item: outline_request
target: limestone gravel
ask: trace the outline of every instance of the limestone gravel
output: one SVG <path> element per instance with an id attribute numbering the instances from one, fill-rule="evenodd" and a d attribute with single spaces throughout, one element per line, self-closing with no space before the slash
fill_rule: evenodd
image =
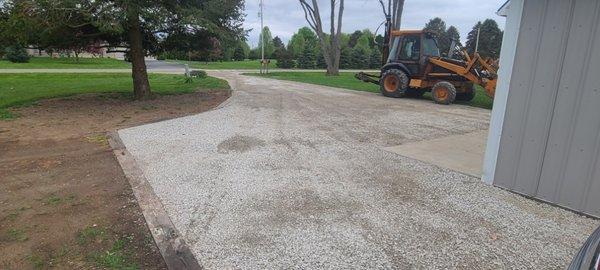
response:
<path id="1" fill-rule="evenodd" d="M 232 98 L 219 109 L 200 114 L 127 129 L 119 132 L 124 143 L 136 159 L 179 230 L 184 236 L 201 264 L 208 269 L 238 268 L 243 269 L 321 268 L 376 269 L 428 268 L 433 269 L 513 269 L 564 268 L 587 236 L 599 225 L 597 221 L 484 184 L 478 179 L 384 151 L 382 147 L 481 130 L 488 127 L 489 111 L 460 105 L 440 106 L 425 100 L 391 99 L 374 94 L 244 76 L 231 72 L 211 72 L 216 76 L 226 78 L 235 89 Z"/>

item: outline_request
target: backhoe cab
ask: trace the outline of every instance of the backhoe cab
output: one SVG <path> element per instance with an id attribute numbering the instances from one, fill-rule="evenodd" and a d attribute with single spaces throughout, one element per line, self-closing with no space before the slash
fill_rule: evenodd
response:
<path id="1" fill-rule="evenodd" d="M 494 97 L 497 75 L 497 63 L 490 60 L 483 60 L 476 51 L 471 57 L 467 52 L 453 41 L 447 57 L 441 57 L 434 33 L 428 31 L 416 30 L 394 30 L 389 32 L 391 47 L 385 49 L 382 61 L 384 64 L 379 75 L 368 74 L 363 72 L 356 74 L 356 78 L 366 82 L 378 84 L 383 95 L 389 97 L 420 97 L 426 92 L 431 91 L 433 100 L 437 103 L 444 104 L 450 104 L 457 100 L 468 101 L 473 99 L 476 93 L 473 85 L 478 84 L 483 86 L 489 96 Z M 462 59 L 452 59 L 454 55 Z"/>

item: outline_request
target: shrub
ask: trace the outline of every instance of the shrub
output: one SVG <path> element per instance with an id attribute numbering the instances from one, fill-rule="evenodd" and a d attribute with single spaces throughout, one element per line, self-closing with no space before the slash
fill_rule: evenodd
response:
<path id="1" fill-rule="evenodd" d="M 291 52 L 287 50 L 282 49 L 280 53 L 278 55 L 276 66 L 283 69 L 289 69 L 294 67 L 295 65 Z"/>
<path id="2" fill-rule="evenodd" d="M 342 48 L 340 54 L 340 61 L 339 65 L 340 69 L 348 69 L 352 67 L 352 50 L 348 47 L 346 46 Z"/>
<path id="3" fill-rule="evenodd" d="M 190 71 L 190 76 L 194 78 L 201 78 L 199 79 L 205 78 L 207 77 L 207 73 L 203 70 L 194 70 Z"/>
<path id="4" fill-rule="evenodd" d="M 374 69 L 378 69 L 381 67 L 382 55 L 378 48 L 373 48 L 369 60 L 369 68 Z"/>
<path id="5" fill-rule="evenodd" d="M 19 45 L 14 45 L 16 46 L 7 47 L 5 50 L 5 58 L 11 62 L 16 63 L 25 63 L 29 62 L 30 57 L 27 52 L 23 47 Z"/>
<path id="6" fill-rule="evenodd" d="M 357 69 L 368 68 L 369 66 L 369 56 L 370 52 L 368 52 L 364 49 L 363 48 L 357 46 L 357 47 L 353 48 L 351 52 L 351 60 L 350 62 L 351 68 Z"/>
<path id="7" fill-rule="evenodd" d="M 317 54 L 316 65 L 317 68 L 323 69 L 327 68 L 326 62 L 324 56 L 322 52 L 322 50 L 319 50 Z"/>
<path id="8" fill-rule="evenodd" d="M 316 60 L 315 56 L 313 52 L 313 48 L 306 46 L 303 51 L 299 59 L 298 60 L 298 67 L 304 69 L 314 69 L 316 64 Z"/>
<path id="9" fill-rule="evenodd" d="M 233 60 L 238 61 L 243 61 L 245 59 L 245 55 L 244 50 L 240 44 L 239 46 L 237 46 L 233 54 Z"/>

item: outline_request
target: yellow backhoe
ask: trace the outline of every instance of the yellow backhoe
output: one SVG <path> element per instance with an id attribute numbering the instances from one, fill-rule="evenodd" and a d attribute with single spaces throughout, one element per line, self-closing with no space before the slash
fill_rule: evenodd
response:
<path id="1" fill-rule="evenodd" d="M 431 91 L 432 97 L 435 102 L 441 104 L 450 104 L 457 100 L 468 101 L 473 99 L 476 92 L 473 86 L 477 84 L 483 87 L 487 95 L 493 98 L 496 86 L 498 65 L 496 61 L 484 59 L 476 52 L 471 55 L 456 41 L 452 41 L 451 48 L 446 57 L 441 57 L 434 33 L 422 30 L 390 30 L 388 21 L 386 27 L 384 52 L 382 61 L 383 65 L 379 74 L 369 74 L 362 71 L 354 76 L 363 81 L 378 84 L 383 95 L 389 97 L 420 97 L 426 92 Z"/>

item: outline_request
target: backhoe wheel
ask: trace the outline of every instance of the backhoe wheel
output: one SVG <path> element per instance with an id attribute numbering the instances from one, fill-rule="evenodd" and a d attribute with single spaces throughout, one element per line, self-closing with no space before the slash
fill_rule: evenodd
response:
<path id="1" fill-rule="evenodd" d="M 433 99 L 436 103 L 441 104 L 447 105 L 452 103 L 455 101 L 456 97 L 456 91 L 455 87 L 451 83 L 444 81 L 440 81 L 433 86 L 431 92 Z"/>
<path id="2" fill-rule="evenodd" d="M 404 97 L 406 91 L 408 87 L 409 78 L 408 78 L 407 74 L 400 70 L 396 69 L 389 69 L 384 72 L 381 77 L 380 82 L 380 90 L 383 95 L 389 97 L 396 97 L 394 98 Z"/>

